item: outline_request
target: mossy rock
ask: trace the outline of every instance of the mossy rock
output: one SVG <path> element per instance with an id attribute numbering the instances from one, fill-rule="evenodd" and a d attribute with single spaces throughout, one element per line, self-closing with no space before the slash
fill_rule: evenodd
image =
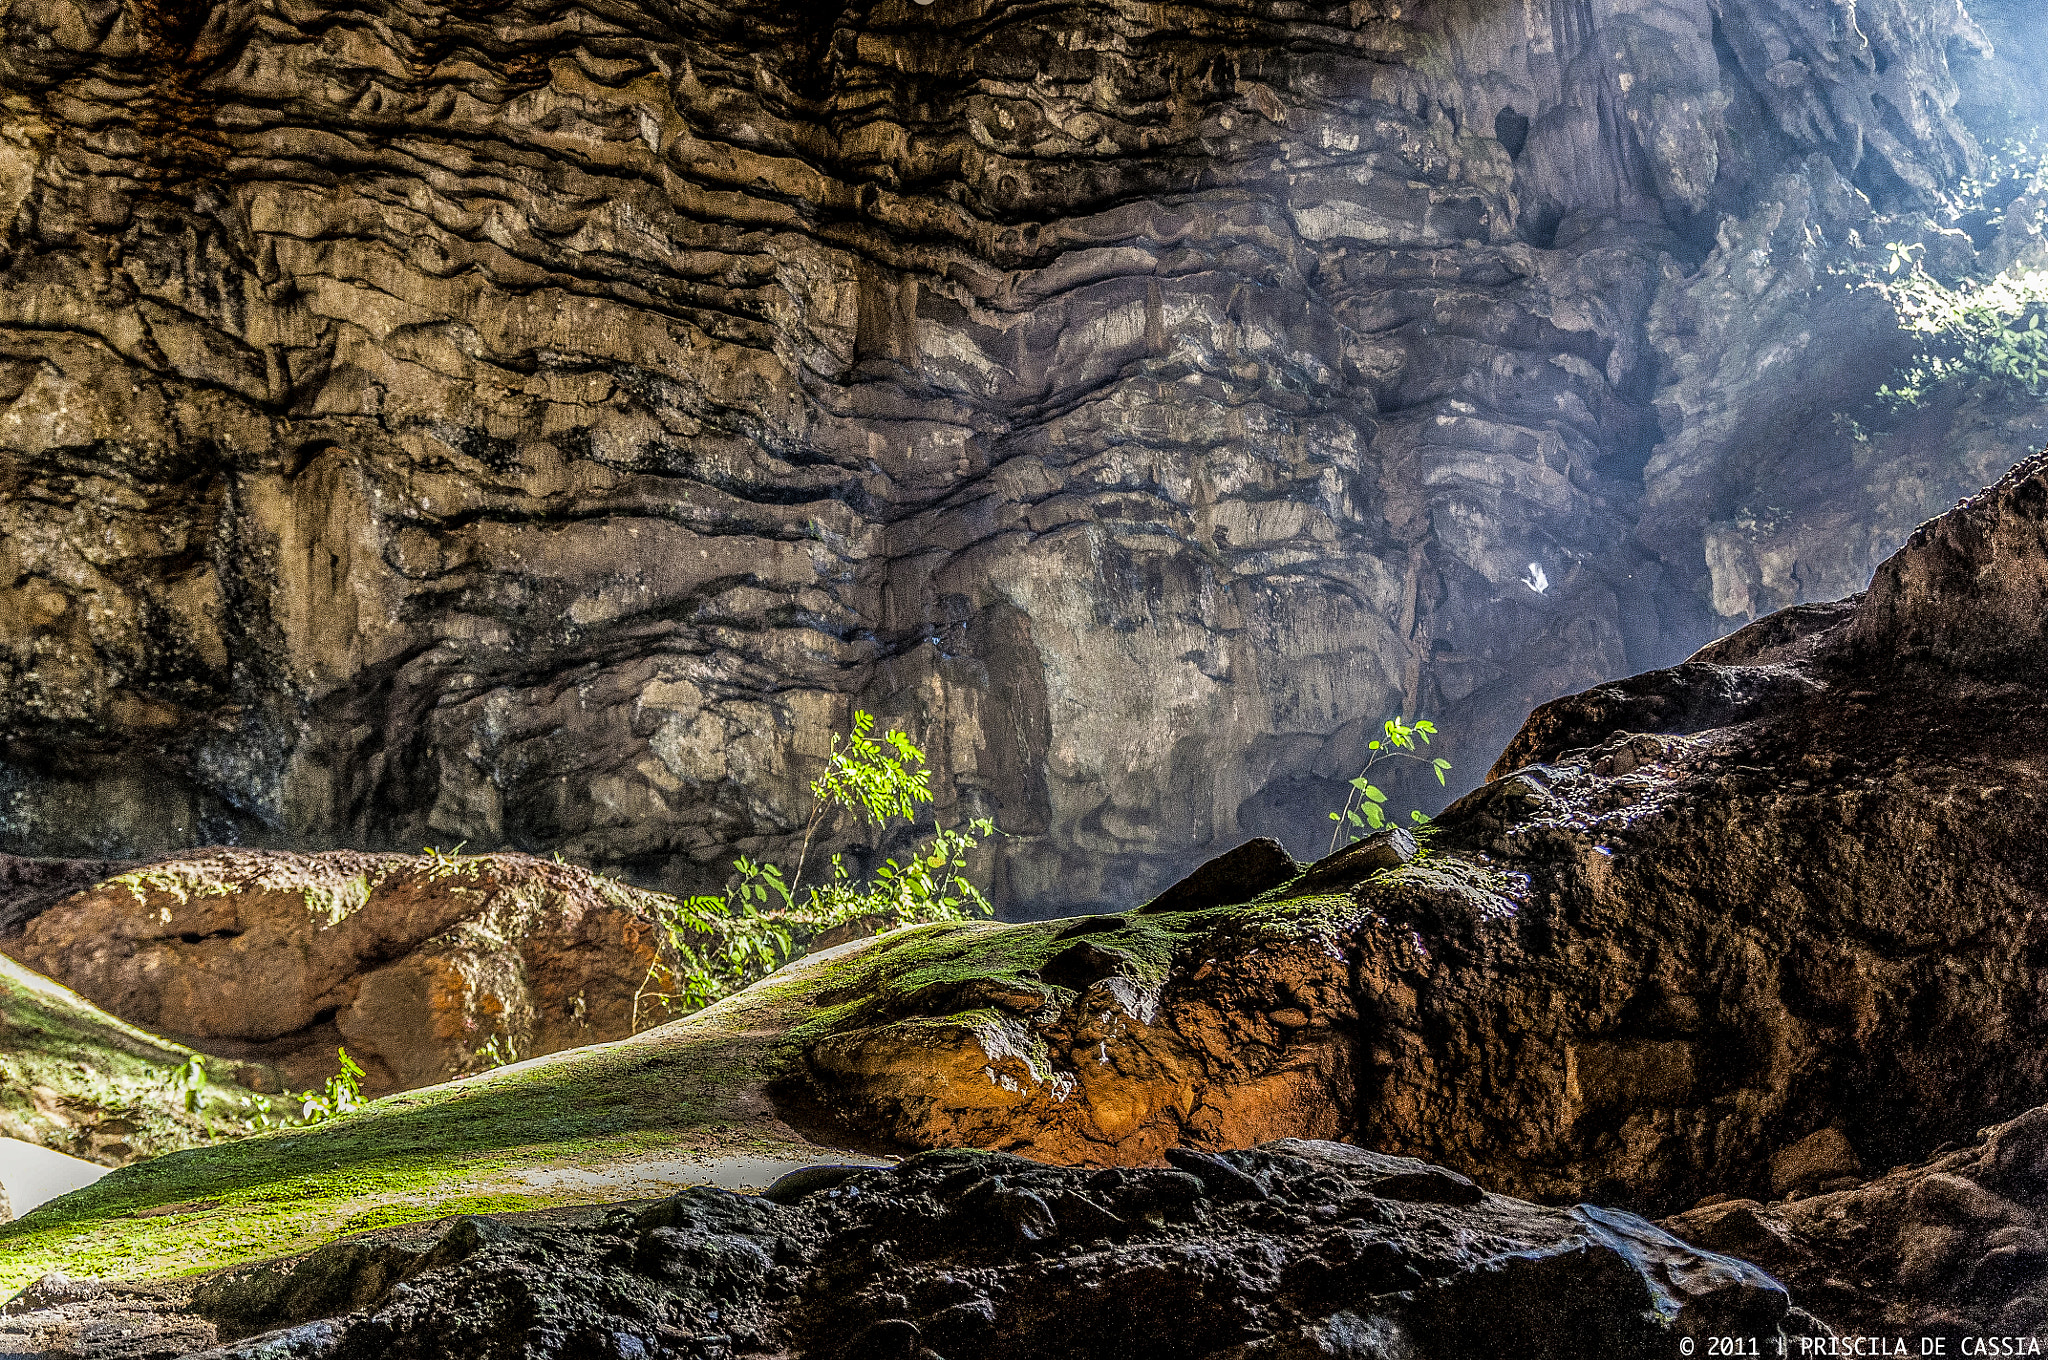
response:
<path id="1" fill-rule="evenodd" d="M 295 1102 L 216 1077 L 241 1071 L 249 1066 L 210 1056 L 150 1034 L 110 1016 L 61 985 L 0 954 L 0 1134 L 112 1166 L 250 1133 L 262 1121 L 282 1121 L 296 1107 Z M 211 1078 L 189 1096 L 186 1076 L 196 1058 Z"/>
<path id="2" fill-rule="evenodd" d="M 447 1215 L 650 1198 L 710 1179 L 720 1159 L 752 1159 L 763 1187 L 790 1165 L 846 1156 L 844 1151 L 805 1137 L 776 1115 L 764 1093 L 799 1071 L 804 1050 L 825 1038 L 891 1016 L 909 1019 L 949 992 L 948 1015 L 993 996 L 1011 1001 L 994 1019 L 1036 992 L 1055 1002 L 1072 998 L 1039 974 L 1071 942 L 1056 921 L 1030 924 L 960 923 L 911 927 L 798 962 L 715 1006 L 628 1039 L 550 1055 L 443 1085 L 392 1096 L 325 1124 L 179 1152 L 117 1172 L 0 1230 L 0 1297 L 51 1269 L 104 1278 L 167 1278 L 306 1251 L 353 1232 Z M 1284 936 L 1328 930 L 1347 900 L 1311 899 L 1275 907 L 1240 907 L 1151 915 L 1088 938 L 1114 946 L 1137 979 L 1156 986 L 1189 939 L 1224 932 Z"/>

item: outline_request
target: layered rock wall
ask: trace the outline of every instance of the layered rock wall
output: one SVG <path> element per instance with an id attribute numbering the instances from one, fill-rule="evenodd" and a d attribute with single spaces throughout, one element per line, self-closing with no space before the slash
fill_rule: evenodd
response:
<path id="1" fill-rule="evenodd" d="M 997 894 L 1019 911 L 1137 900 L 1207 848 L 1266 831 L 1303 843 L 1382 714 L 1440 714 L 1472 772 L 1534 701 L 1668 660 L 1802 585 L 1768 545 L 1711 546 L 1757 485 L 1814 461 L 1782 436 L 1885 375 L 1891 353 L 1836 344 L 1880 304 L 1857 292 L 1800 321 L 1828 273 L 1886 232 L 1934 233 L 1933 198 L 1976 163 L 1949 61 L 1983 64 L 1981 35 L 1959 8 L 1744 0 L 1065 6 L 890 0 L 843 11 L 760 3 L 12 0 L 0 13 L 0 726 L 0 840 L 17 853 L 115 855 L 209 842 L 542 848 L 679 888 L 716 879 L 731 848 L 784 849 L 832 731 L 860 704 L 920 731 L 943 772 L 942 816 L 989 811 L 1007 828 Z M 1861 482 L 1828 472 L 1838 566 L 1984 478 L 1965 459 L 1873 512 Z"/>

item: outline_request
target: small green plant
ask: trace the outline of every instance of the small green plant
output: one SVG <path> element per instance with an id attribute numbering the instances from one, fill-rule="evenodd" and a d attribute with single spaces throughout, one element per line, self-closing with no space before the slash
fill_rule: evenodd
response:
<path id="1" fill-rule="evenodd" d="M 1950 287 L 1926 270 L 1922 246 L 1891 242 L 1885 267 L 1869 276 L 1869 283 L 1891 304 L 1901 329 L 1912 337 L 1916 350 L 1894 382 L 1880 387 L 1876 398 L 1895 413 L 1922 407 L 1943 387 L 1984 384 L 2010 395 L 2035 400 L 2048 399 L 2048 271 L 2011 269 L 1988 280 L 1964 279 Z M 1854 434 L 1862 429 L 1850 421 Z"/>
<path id="2" fill-rule="evenodd" d="M 361 1109 L 365 1103 L 360 1083 L 365 1071 L 346 1053 L 345 1048 L 338 1047 L 337 1054 L 342 1070 L 328 1079 L 323 1092 L 307 1091 L 301 1094 L 301 1120 L 308 1124 L 314 1124 Z"/>
<path id="3" fill-rule="evenodd" d="M 637 1030 L 642 1003 L 659 1000 L 672 1015 L 699 1009 L 773 971 L 794 954 L 799 940 L 861 918 L 876 918 L 883 928 L 991 914 L 990 903 L 967 875 L 968 855 L 997 830 L 989 818 L 974 818 L 962 830 L 937 827 L 902 860 L 890 858 L 865 882 L 856 882 L 840 854 L 832 855 L 830 881 L 805 887 L 801 881 L 813 841 L 830 819 L 850 814 L 877 832 L 899 818 L 914 824 L 917 808 L 934 800 L 926 755 L 905 732 L 890 730 L 875 738 L 873 715 L 856 710 L 850 733 L 833 737 L 827 770 L 809 785 L 812 798 L 795 871 L 786 877 L 777 865 L 742 856 L 733 861 L 734 875 L 722 893 L 692 896 L 662 910 L 663 947 L 635 996 L 633 1024 Z M 672 980 L 669 992 L 651 991 L 656 973 L 665 968 Z"/>
<path id="4" fill-rule="evenodd" d="M 1451 765 L 1447 759 L 1425 756 L 1417 745 L 1428 745 L 1439 729 L 1429 720 L 1421 720 L 1409 725 L 1399 716 L 1383 721 L 1383 738 L 1369 741 L 1367 758 L 1358 775 L 1349 781 L 1350 792 L 1342 809 L 1327 814 L 1334 824 L 1328 851 L 1335 853 L 1341 843 L 1350 844 L 1388 825 L 1385 794 L 1369 778 L 1375 767 L 1388 760 L 1409 760 L 1428 763 L 1441 786 Z M 1430 819 L 1418 810 L 1410 810 L 1410 821 L 1419 826 Z"/>
<path id="5" fill-rule="evenodd" d="M 482 1048 L 475 1052 L 474 1057 L 488 1070 L 510 1065 L 520 1060 L 517 1049 L 510 1037 L 494 1033 Z"/>
<path id="6" fill-rule="evenodd" d="M 208 1076 L 202 1054 L 193 1053 L 172 1073 L 171 1084 L 173 1090 L 182 1093 L 184 1107 L 188 1113 L 197 1115 L 202 1113 Z"/>
<path id="7" fill-rule="evenodd" d="M 430 880 L 436 880 L 454 874 L 466 874 L 473 871 L 475 857 L 464 858 L 461 853 L 466 845 L 465 841 L 445 852 L 433 846 L 424 846 L 421 853 L 429 862 L 426 874 Z"/>

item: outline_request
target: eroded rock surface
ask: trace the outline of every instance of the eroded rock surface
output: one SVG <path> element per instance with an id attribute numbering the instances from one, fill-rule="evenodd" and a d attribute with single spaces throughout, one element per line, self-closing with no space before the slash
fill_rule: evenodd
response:
<path id="1" fill-rule="evenodd" d="M 1959 1352 L 1963 1338 L 2015 1338 L 2000 1348 L 2017 1355 L 2027 1342 L 2048 1347 L 2048 1108 L 2039 1108 L 1973 1135 L 1971 1146 L 1847 1186 L 1835 1183 L 1824 1193 L 1766 1204 L 1747 1199 L 1706 1205 L 1666 1220 L 1664 1225 L 1689 1241 L 1738 1254 L 1763 1266 L 1838 1330 L 1870 1335 L 1948 1336 L 1951 1350 Z"/>
<path id="2" fill-rule="evenodd" d="M 1863 599 L 1764 619 L 1679 666 L 1554 702 L 1533 714 L 1492 780 L 1439 818 L 1425 856 L 1393 869 L 1335 858 L 1245 906 L 1203 914 L 1127 914 L 977 936 L 948 958 L 908 950 L 808 1052 L 812 1076 L 854 1123 L 909 1142 L 1012 1146 L 1061 1161 L 1148 1161 L 1179 1141 L 1216 1149 L 1294 1131 L 1339 1137 L 1455 1167 L 1519 1194 L 1675 1210 L 1711 1194 L 1768 1195 L 1786 1166 L 1828 1162 L 1814 1135 L 1849 1128 L 1865 1165 L 1914 1161 L 1985 1123 L 2048 1101 L 2047 1006 L 2037 975 L 2048 946 L 2048 891 L 2037 850 L 2048 830 L 2038 771 L 2048 755 L 2048 721 L 2037 680 L 2048 557 L 2048 454 L 1918 532 Z"/>
<path id="3" fill-rule="evenodd" d="M 436 856 L 215 850 L 124 873 L 40 910 L 16 936 L 0 938 L 0 950 L 64 983 L 125 1021 L 222 1050 L 240 1046 L 318 1075 L 332 1071 L 337 1042 L 368 1069 L 373 1091 L 418 1087 L 503 1061 L 621 1037 L 635 1028 L 634 1002 L 656 958 L 654 897 L 570 866 L 521 855 Z"/>
<path id="4" fill-rule="evenodd" d="M 1959 6 L 1790 0 L 1195 6 L 888 2 L 832 13 L 755 0 L 692 7 L 263 0 L 192 7 L 119 0 L 14 0 L 0 36 L 0 609 L 0 837 L 17 852 L 109 856 L 227 841 L 305 847 L 523 846 L 686 888 L 720 879 L 731 847 L 785 849 L 830 734 L 857 702 L 920 731 L 943 773 L 943 815 L 990 811 L 1008 829 L 997 896 L 1023 909 L 1133 904 L 1201 855 L 1261 834 L 1312 839 L 1385 713 L 1432 713 L 1471 772 L 1535 701 L 1683 655 L 1730 622 L 1861 576 L 1908 525 L 1982 481 L 2029 416 L 1964 417 L 1903 453 L 1856 454 L 1827 419 L 1890 375 L 1883 302 L 1830 275 L 1910 238 L 1965 267 L 1979 243 L 1929 215 L 1979 158 L 1956 101 L 1999 64 Z M 2033 249 L 2023 210 L 1985 251 Z"/>
<path id="5" fill-rule="evenodd" d="M 1018 1151 L 1046 1161 L 1099 1165 L 1155 1163 L 1174 1147 L 1233 1148 L 1293 1135 L 1334 1139 L 1354 1127 L 1357 1083 L 1356 1001 L 1347 981 L 1339 925 L 1320 919 L 1270 930 L 1240 918 L 1178 930 L 1112 916 L 1082 918 L 1060 929 L 1036 927 L 1025 941 L 999 926 L 964 926 L 945 940 L 946 958 L 934 967 L 920 957 L 930 938 L 885 941 L 867 954 L 880 970 L 819 998 L 823 1006 L 853 1002 L 805 1052 L 804 1082 L 796 1085 L 833 1128 L 849 1128 L 911 1147 L 978 1146 Z"/>
<path id="6" fill-rule="evenodd" d="M 154 1319 L 127 1300 L 132 1327 L 123 1360 L 182 1354 L 190 1333 L 151 1349 L 148 1329 L 204 1323 L 222 1341 L 210 1360 L 286 1355 L 302 1360 L 699 1355 L 779 1355 L 874 1360 L 940 1355 L 1168 1360 L 1420 1353 L 1443 1357 L 1633 1357 L 1671 1352 L 1681 1339 L 1736 1332 L 1771 1339 L 1820 1333 L 1777 1283 L 1749 1264 L 1696 1250 L 1637 1217 L 1591 1207 L 1548 1209 L 1489 1194 L 1442 1170 L 1348 1146 L 1293 1140 L 1163 1169 L 1084 1172 L 976 1152 L 934 1152 L 783 1202 L 702 1188 L 647 1206 L 528 1221 L 461 1220 L 451 1227 L 338 1243 L 298 1262 L 235 1271 L 203 1283 L 182 1311 Z M 52 1360 L 81 1354 L 79 1320 L 96 1314 L 31 1291 L 0 1314 L 0 1344 L 41 1344 Z"/>

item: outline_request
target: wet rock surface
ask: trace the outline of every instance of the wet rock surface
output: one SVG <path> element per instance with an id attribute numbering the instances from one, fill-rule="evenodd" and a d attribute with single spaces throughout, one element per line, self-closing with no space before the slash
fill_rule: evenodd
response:
<path id="1" fill-rule="evenodd" d="M 571 867 L 522 855 L 434 856 L 217 849 L 121 873 L 37 909 L 13 935 L 0 935 L 0 951 L 59 981 L 127 1022 L 202 1044 L 210 1053 L 274 1060 L 300 1085 L 315 1085 L 332 1072 L 339 1043 L 366 1068 L 373 1093 L 428 1085 L 502 1061 L 623 1037 L 634 1028 L 634 998 L 657 955 L 652 896 Z"/>
<path id="2" fill-rule="evenodd" d="M 205 1319 L 184 1311 L 185 1290 L 174 1287 L 107 1285 L 52 1272 L 0 1306 L 0 1355 L 92 1358 L 100 1360 L 168 1360 L 208 1348 L 216 1339 L 216 1329 Z"/>
<path id="3" fill-rule="evenodd" d="M 1449 1172 L 1343 1145 L 1293 1140 L 1154 1169 L 1081 1172 L 999 1155 L 937 1151 L 797 1197 L 789 1204 L 702 1188 L 651 1205 L 455 1225 L 339 1243 L 298 1262 L 233 1271 L 200 1284 L 179 1311 L 105 1328 L 106 1352 L 79 1349 L 76 1316 L 34 1289 L 0 1315 L 0 1347 L 40 1346 L 47 1357 L 116 1353 L 135 1360 L 184 1354 L 195 1324 L 213 1332 L 209 1359 L 391 1357 L 769 1356 L 882 1357 L 1299 1357 L 1386 1354 L 1632 1357 L 1671 1352 L 1681 1338 L 1736 1333 L 1772 1339 L 1820 1330 L 1757 1268 L 1693 1248 L 1637 1217 L 1587 1206 L 1548 1209 L 1485 1193 Z M 187 1329 L 152 1344 L 150 1327 Z"/>
<path id="4" fill-rule="evenodd" d="M 540 0 L 490 8 L 268 0 L 187 10 L 123 0 L 14 0 L 0 44 L 0 732 L 0 838 L 16 852 L 109 857 L 203 845 L 526 847 L 689 889 L 722 879 L 734 843 L 785 861 L 828 735 L 857 703 L 918 730 L 941 772 L 943 816 L 990 812 L 1008 829 L 997 896 L 1022 912 L 1133 905 L 1202 857 L 1252 836 L 1313 837 L 1386 713 L 1431 713 L 1466 778 L 1534 702 L 1675 657 L 1790 598 L 1852 587 L 1912 523 L 1983 482 L 2041 413 L 1964 411 L 1912 446 L 1859 452 L 1827 422 L 1890 375 L 1882 302 L 1829 274 L 1916 239 L 1962 268 L 1978 244 L 1929 214 L 1979 159 L 1957 92 L 2013 80 L 1959 7 L 1865 0 L 1853 9 L 1784 0 L 1200 6 L 889 3 L 828 13 L 751 0 L 667 11 Z M 2022 211 L 1985 258 L 2032 249 Z"/>

